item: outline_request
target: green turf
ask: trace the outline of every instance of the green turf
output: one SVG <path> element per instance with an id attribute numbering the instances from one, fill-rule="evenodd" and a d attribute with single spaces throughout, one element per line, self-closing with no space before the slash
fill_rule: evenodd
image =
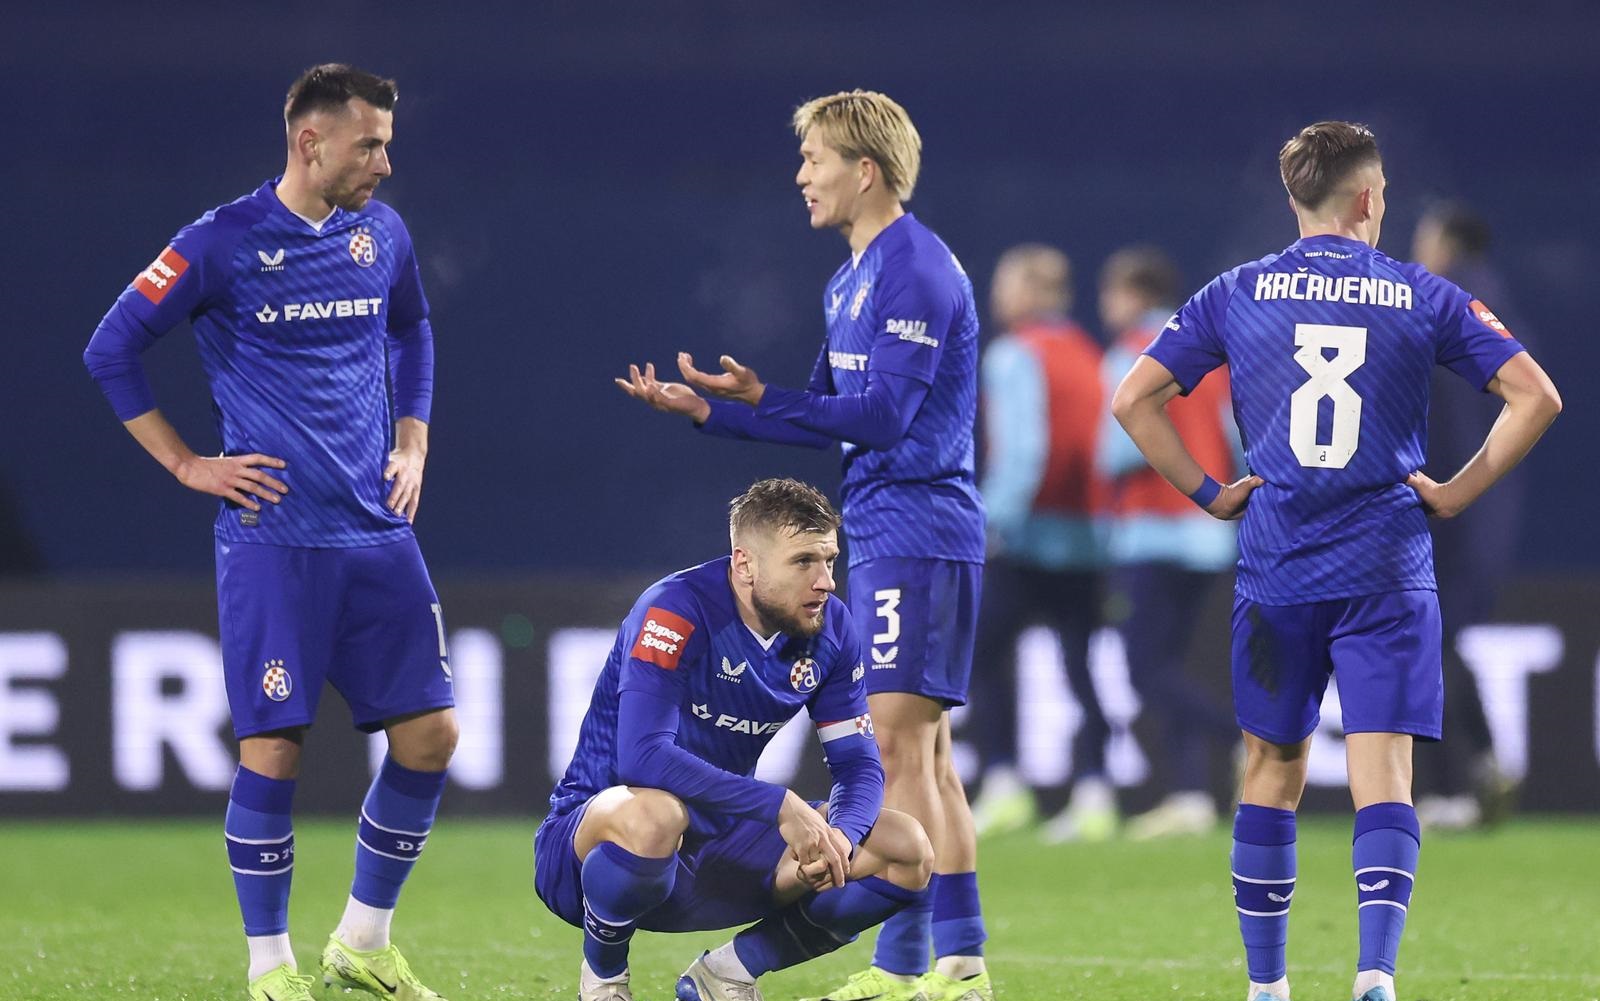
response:
<path id="1" fill-rule="evenodd" d="M 242 999 L 244 950 L 218 822 L 0 823 L 0 999 Z M 1227 877 L 1227 838 L 1222 835 L 1163 843 L 1046 848 L 1024 834 L 982 844 L 982 885 L 991 939 L 987 954 L 1002 999 L 1242 999 L 1245 981 Z M 1405 1000 L 1600 999 L 1600 822 L 1523 820 L 1491 834 L 1428 837 L 1402 955 L 1400 989 Z M 531 823 L 454 820 L 443 817 L 403 901 L 395 932 L 421 977 L 454 1000 L 574 997 L 580 933 L 546 914 L 531 892 Z M 1344 1001 L 1353 969 L 1355 937 L 1347 821 L 1302 823 L 1300 874 L 1288 955 L 1296 999 Z M 303 970 L 311 967 L 343 904 L 352 862 L 351 824 L 303 821 L 297 825 L 298 853 L 291 927 Z M 722 942 L 724 934 L 670 936 L 642 933 L 635 939 L 633 981 L 639 1000 L 670 998 L 673 979 L 699 950 Z M 808 966 L 763 978 L 762 988 L 773 1000 L 817 993 L 867 961 L 867 946 L 859 944 Z"/>

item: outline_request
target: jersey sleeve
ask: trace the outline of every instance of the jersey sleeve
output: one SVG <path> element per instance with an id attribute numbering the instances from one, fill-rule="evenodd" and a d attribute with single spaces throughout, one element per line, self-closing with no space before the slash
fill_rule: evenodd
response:
<path id="1" fill-rule="evenodd" d="M 1226 363 L 1226 355 L 1221 332 L 1230 286 L 1220 277 L 1208 284 L 1187 301 L 1166 324 L 1155 340 L 1144 352 L 1172 372 L 1184 395 L 1188 395 L 1210 371 Z"/>
<path id="2" fill-rule="evenodd" d="M 409 233 L 395 215 L 397 263 L 390 290 L 387 334 L 389 367 L 394 397 L 396 417 L 414 417 L 426 423 L 430 420 L 434 373 L 434 347 L 427 300 L 423 291 L 418 263 Z"/>
<path id="3" fill-rule="evenodd" d="M 867 704 L 859 641 L 847 610 L 841 608 L 840 627 L 834 634 L 836 641 L 824 680 L 807 704 L 822 744 L 825 760 L 834 781 L 829 798 L 828 823 L 845 834 L 853 845 L 859 845 L 875 823 L 883 804 L 884 775 Z"/>
<path id="4" fill-rule="evenodd" d="M 692 600 L 685 595 L 662 592 L 636 607 L 624 624 L 622 640 L 630 645 L 620 670 L 617 765 L 618 778 L 625 784 L 662 789 L 704 810 L 774 822 L 787 792 L 784 787 L 727 771 L 677 745 L 681 709 L 689 667 L 708 654 L 708 640 Z"/>
<path id="5" fill-rule="evenodd" d="M 1482 391 L 1506 362 L 1525 348 L 1485 304 L 1454 284 L 1419 268 L 1418 288 L 1433 306 L 1436 313 L 1435 339 L 1436 361 Z"/>
<path id="6" fill-rule="evenodd" d="M 868 371 L 891 373 L 931 386 L 951 333 L 961 297 L 954 283 L 925 266 L 903 269 L 887 269 L 879 276 L 875 310 L 878 321 L 878 329 L 869 352 Z"/>
<path id="7" fill-rule="evenodd" d="M 183 228 L 146 268 L 139 272 L 100 321 L 83 355 L 85 364 L 123 422 L 155 409 L 156 404 L 139 355 L 172 328 L 203 311 L 226 288 L 228 263 L 233 243 L 218 227 L 204 220 Z"/>
<path id="8" fill-rule="evenodd" d="M 700 615 L 689 593 L 662 591 L 639 603 L 624 622 L 621 639 L 628 645 L 627 655 L 622 659 L 618 691 L 639 691 L 677 702 L 685 690 L 686 667 L 698 658 L 705 657 L 708 641 L 700 622 Z"/>

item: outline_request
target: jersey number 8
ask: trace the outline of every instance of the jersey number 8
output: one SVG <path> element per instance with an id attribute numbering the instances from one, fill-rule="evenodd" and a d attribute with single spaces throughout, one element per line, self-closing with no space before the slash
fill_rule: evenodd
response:
<path id="1" fill-rule="evenodd" d="M 1309 373 L 1310 379 L 1290 395 L 1289 439 L 1291 447 L 1301 466 L 1343 469 L 1357 451 L 1363 400 L 1346 380 L 1366 360 L 1367 328 L 1359 327 L 1302 323 L 1295 325 L 1296 362 Z M 1333 404 L 1331 436 L 1327 443 L 1319 443 L 1317 434 L 1320 400 L 1330 398 Z M 1325 349 L 1333 349 L 1333 358 L 1326 357 Z"/>

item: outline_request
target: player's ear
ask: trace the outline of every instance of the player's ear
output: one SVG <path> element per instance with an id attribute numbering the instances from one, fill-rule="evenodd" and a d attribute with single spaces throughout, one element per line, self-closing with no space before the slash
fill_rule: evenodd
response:
<path id="1" fill-rule="evenodd" d="M 294 150 L 304 162 L 319 162 L 319 142 L 320 138 L 315 130 L 308 126 L 302 126 L 295 130 L 294 137 Z"/>
<path id="2" fill-rule="evenodd" d="M 1373 216 L 1373 188 L 1369 186 L 1361 189 L 1357 196 L 1357 208 L 1363 221 L 1370 220 Z"/>
<path id="3" fill-rule="evenodd" d="M 869 158 L 863 157 L 858 162 L 859 175 L 858 182 L 858 193 L 864 194 L 874 186 L 878 179 L 879 172 L 878 165 Z"/>
<path id="4" fill-rule="evenodd" d="M 748 548 L 735 544 L 732 553 L 732 570 L 736 579 L 745 584 L 753 583 L 754 573 L 754 555 Z"/>

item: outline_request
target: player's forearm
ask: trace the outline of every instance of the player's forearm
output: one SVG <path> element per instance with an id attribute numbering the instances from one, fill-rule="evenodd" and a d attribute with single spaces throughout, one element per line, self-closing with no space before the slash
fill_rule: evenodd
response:
<path id="1" fill-rule="evenodd" d="M 853 845 L 859 845 L 875 822 L 882 809 L 884 792 L 884 773 L 877 754 L 863 755 L 844 763 L 830 759 L 829 766 L 835 782 L 829 797 L 828 823 L 845 833 Z"/>
<path id="2" fill-rule="evenodd" d="M 624 690 L 619 697 L 617 728 L 619 739 L 616 764 L 619 781 L 628 785 L 661 789 L 705 810 L 774 821 L 787 789 L 751 777 L 732 773 L 676 745 L 679 722 L 678 704 L 664 696 L 636 690 Z"/>
<path id="3" fill-rule="evenodd" d="M 431 325 L 424 319 L 409 327 L 388 334 L 391 379 L 396 413 L 402 417 L 413 417 L 425 423 L 430 419 L 434 373 L 434 350 Z"/>
<path id="4" fill-rule="evenodd" d="M 118 417 L 126 422 L 155 409 L 155 401 L 139 355 L 154 342 L 154 338 L 136 323 L 129 320 L 116 306 L 101 321 L 84 352 L 83 361 Z"/>
<path id="5" fill-rule="evenodd" d="M 1165 400 L 1158 395 L 1126 397 L 1120 389 L 1113 403 L 1113 414 L 1148 463 L 1182 494 L 1191 495 L 1200 487 L 1207 475 L 1186 447 L 1165 409 Z"/>
<path id="6" fill-rule="evenodd" d="M 926 396 L 929 387 L 915 380 L 886 373 L 870 378 L 865 393 L 846 395 L 820 394 L 804 390 L 789 390 L 769 385 L 756 412 L 758 416 L 788 420 L 805 429 L 876 450 L 890 449 L 904 438 L 915 415 Z"/>
<path id="7" fill-rule="evenodd" d="M 748 405 L 720 400 L 708 400 L 709 411 L 705 420 L 696 423 L 696 428 L 714 436 L 822 449 L 834 444 L 836 439 L 796 426 L 793 422 L 760 416 Z"/>
<path id="8" fill-rule="evenodd" d="M 633 741 L 626 751 L 619 749 L 618 778 L 626 785 L 661 789 L 692 805 L 708 811 L 771 821 L 775 819 L 787 791 L 784 787 L 724 770 L 679 747 L 659 734 L 647 734 L 644 738 Z M 629 732 L 619 726 L 619 734 Z"/>
<path id="9" fill-rule="evenodd" d="M 1479 450 L 1446 484 L 1455 511 L 1468 507 L 1524 458 L 1560 412 L 1561 403 L 1552 386 L 1549 394 L 1535 392 L 1510 397 Z"/>
<path id="10" fill-rule="evenodd" d="M 411 452 L 424 456 L 428 453 L 429 430 L 428 424 L 419 418 L 407 416 L 398 418 L 395 424 L 395 444 L 397 450 Z"/>
<path id="11" fill-rule="evenodd" d="M 197 458 L 197 454 L 184 442 L 176 430 L 158 410 L 153 409 L 132 419 L 124 421 L 124 426 L 140 445 L 168 471 L 177 475 L 184 464 Z"/>

